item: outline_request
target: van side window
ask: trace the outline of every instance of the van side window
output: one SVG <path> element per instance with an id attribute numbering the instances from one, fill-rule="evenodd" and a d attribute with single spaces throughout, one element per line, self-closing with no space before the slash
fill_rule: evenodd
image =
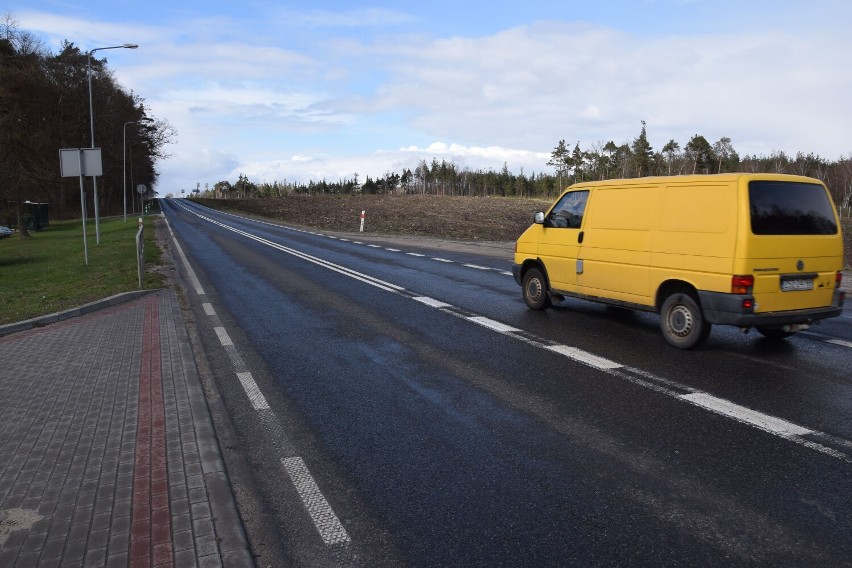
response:
<path id="1" fill-rule="evenodd" d="M 545 225 L 549 227 L 564 228 L 578 228 L 581 226 L 584 213 L 589 194 L 589 190 L 583 190 L 566 193 L 553 208 L 545 221 Z"/>
<path id="2" fill-rule="evenodd" d="M 752 232 L 757 235 L 836 235 L 838 229 L 832 207 L 825 189 L 820 184 L 779 181 L 750 181 L 749 186 L 749 194 Z"/>

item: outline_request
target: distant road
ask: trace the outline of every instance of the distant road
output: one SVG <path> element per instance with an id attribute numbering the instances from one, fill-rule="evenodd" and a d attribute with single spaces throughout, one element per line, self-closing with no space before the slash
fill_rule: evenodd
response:
<path id="1" fill-rule="evenodd" d="M 252 543 L 265 550 L 265 539 L 275 538 L 276 563 L 304 566 L 739 566 L 852 566 L 852 312 L 779 343 L 729 328 L 716 328 L 703 348 L 686 352 L 669 347 L 659 333 L 657 317 L 570 300 L 542 313 L 528 310 L 510 273 L 512 252 L 479 254 L 477 247 L 431 247 L 376 237 L 353 238 L 267 224 L 207 209 L 185 200 L 163 200 L 163 210 L 181 251 L 174 251 L 204 358 L 200 364 L 216 388 L 230 425 L 217 420 L 225 453 L 248 467 L 232 469 L 232 480 L 264 511 L 245 511 Z"/>

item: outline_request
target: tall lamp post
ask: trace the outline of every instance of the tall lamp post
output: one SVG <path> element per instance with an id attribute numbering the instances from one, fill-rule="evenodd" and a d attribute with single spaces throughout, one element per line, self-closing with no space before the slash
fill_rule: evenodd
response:
<path id="1" fill-rule="evenodd" d="M 93 115 L 92 88 L 92 78 L 91 59 L 94 52 L 100 50 L 124 48 L 130 49 L 134 49 L 138 48 L 138 44 L 126 43 L 124 45 L 95 48 L 87 52 L 88 93 L 89 97 L 90 122 L 91 140 L 91 148 L 95 148 Z M 99 209 L 96 176 L 92 176 L 93 182 L 96 232 L 96 244 L 99 244 Z"/>
<path id="2" fill-rule="evenodd" d="M 137 124 L 140 122 L 152 122 L 152 119 L 145 117 L 135 121 L 126 122 L 123 127 L 123 201 L 123 218 L 125 223 L 127 219 L 126 195 L 127 193 L 126 182 L 127 176 L 126 172 L 127 168 L 127 155 L 126 132 L 126 126 L 130 124 Z"/>

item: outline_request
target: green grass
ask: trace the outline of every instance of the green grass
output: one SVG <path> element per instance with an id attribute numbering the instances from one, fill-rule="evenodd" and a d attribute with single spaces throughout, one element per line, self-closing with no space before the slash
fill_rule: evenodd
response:
<path id="1" fill-rule="evenodd" d="M 100 244 L 96 244 L 94 220 L 87 223 L 88 251 L 88 266 L 85 262 L 81 220 L 52 221 L 47 229 L 30 233 L 31 239 L 21 239 L 17 234 L 0 240 L 0 324 L 16 322 L 75 307 L 120 293 L 138 289 L 135 238 L 138 226 L 136 218 L 128 218 L 126 223 L 120 218 L 102 219 L 100 223 Z M 161 263 L 161 252 L 155 243 L 153 217 L 145 217 L 145 260 L 148 267 Z M 159 273 L 147 271 L 143 276 L 143 287 L 147 289 L 163 287 L 165 280 Z"/>

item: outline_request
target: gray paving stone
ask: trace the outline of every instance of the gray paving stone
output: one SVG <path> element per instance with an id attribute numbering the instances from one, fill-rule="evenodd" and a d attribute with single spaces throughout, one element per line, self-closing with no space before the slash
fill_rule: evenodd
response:
<path id="1" fill-rule="evenodd" d="M 139 400 L 139 378 L 142 367 L 142 336 L 148 299 L 136 293 L 101 301 L 61 314 L 53 314 L 21 326 L 0 326 L 0 355 L 5 371 L 0 379 L 0 512 L 25 506 L 37 519 L 32 525 L 10 535 L 0 553 L 0 566 L 128 566 Z M 159 332 L 170 504 L 175 566 L 251 566 L 240 559 L 252 558 L 229 490 L 221 456 L 175 293 L 167 290 L 154 293 L 160 324 Z M 207 477 L 216 472 L 222 477 Z"/>

